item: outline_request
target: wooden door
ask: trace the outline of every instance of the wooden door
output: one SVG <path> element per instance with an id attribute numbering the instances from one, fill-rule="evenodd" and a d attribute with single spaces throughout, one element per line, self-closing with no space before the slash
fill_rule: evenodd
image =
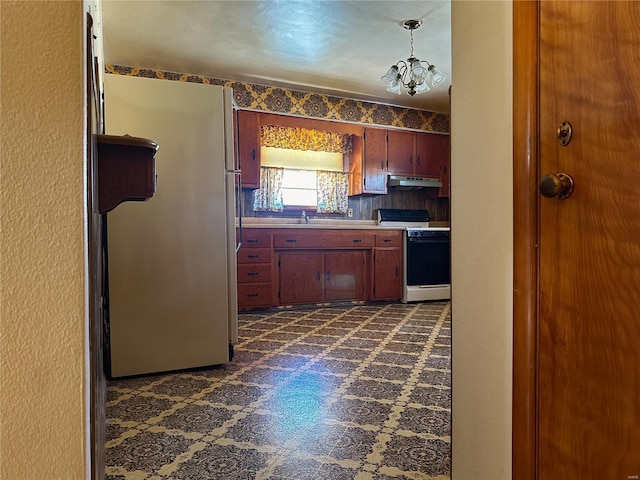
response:
<path id="1" fill-rule="evenodd" d="M 442 148 L 444 136 L 442 135 L 427 133 L 416 133 L 416 152 L 415 171 L 416 175 L 421 176 L 439 178 L 442 160 Z"/>
<path id="2" fill-rule="evenodd" d="M 529 174 L 539 165 L 538 175 L 566 173 L 575 180 L 574 194 L 563 200 L 532 195 L 528 201 L 537 202 L 537 207 L 526 206 L 527 169 L 516 162 L 516 235 L 522 218 L 533 217 L 531 232 L 538 232 L 537 262 L 534 241 L 516 241 L 514 372 L 514 478 L 547 480 L 568 479 L 635 479 L 640 477 L 640 139 L 640 35 L 640 2 L 550 2 L 537 3 L 530 16 L 534 23 L 539 12 L 539 30 L 530 32 L 538 46 L 539 72 L 535 71 L 536 48 L 529 49 L 534 76 L 527 78 L 518 58 L 515 67 L 516 150 L 539 148 L 537 158 L 533 155 Z M 539 145 L 529 144 L 525 136 L 527 118 L 533 126 L 539 116 Z M 563 121 L 572 125 L 571 141 L 562 147 L 556 135 Z M 539 78 L 539 100 L 519 98 L 534 78 Z M 528 6 L 517 6 L 514 29 L 523 35 L 529 28 L 517 11 Z M 533 303 L 518 296 L 523 290 L 529 290 Z M 534 279 L 527 279 L 526 268 L 538 273 Z M 536 368 L 532 377 L 526 365 Z M 528 409 L 522 408 L 533 397 Z"/>
<path id="3" fill-rule="evenodd" d="M 415 168 L 415 140 L 416 136 L 415 132 L 396 130 L 387 130 L 387 141 L 388 173 L 398 175 L 413 175 Z"/>
<path id="4" fill-rule="evenodd" d="M 365 283 L 365 268 L 366 262 L 365 251 L 361 250 L 350 251 L 346 250 L 343 251 L 327 252 L 325 255 L 325 301 L 366 300 Z"/>
<path id="5" fill-rule="evenodd" d="M 324 286 L 324 257 L 323 253 L 315 252 L 288 252 L 279 254 L 279 278 L 280 304 L 284 305 L 313 303 L 317 303 L 323 301 Z"/>

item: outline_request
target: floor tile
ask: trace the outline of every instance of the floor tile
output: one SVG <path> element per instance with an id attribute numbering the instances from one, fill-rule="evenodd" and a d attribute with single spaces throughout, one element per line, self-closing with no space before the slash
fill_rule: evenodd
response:
<path id="1" fill-rule="evenodd" d="M 239 314 L 239 341 L 235 346 L 235 359 L 226 365 L 109 381 L 108 385 L 105 466 L 107 480 L 308 480 L 365 480 L 449 478 L 451 458 L 451 326 L 449 302 L 426 302 L 411 304 L 359 304 L 330 307 L 261 310 Z"/>

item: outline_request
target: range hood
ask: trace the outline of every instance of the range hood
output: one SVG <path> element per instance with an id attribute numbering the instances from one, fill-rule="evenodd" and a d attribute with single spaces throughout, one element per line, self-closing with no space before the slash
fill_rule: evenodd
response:
<path id="1" fill-rule="evenodd" d="M 404 187 L 419 188 L 432 187 L 439 188 L 443 185 L 441 181 L 437 178 L 412 177 L 408 176 L 390 175 L 388 178 L 388 187 Z"/>

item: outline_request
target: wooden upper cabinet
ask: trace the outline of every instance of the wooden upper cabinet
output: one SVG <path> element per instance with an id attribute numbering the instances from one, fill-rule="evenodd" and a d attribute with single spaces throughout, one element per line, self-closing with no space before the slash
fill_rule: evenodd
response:
<path id="1" fill-rule="evenodd" d="M 443 185 L 440 189 L 439 194 L 440 197 L 449 197 L 450 193 L 450 137 L 447 135 L 442 137 L 442 154 L 441 167 L 440 180 Z"/>
<path id="2" fill-rule="evenodd" d="M 442 154 L 442 141 L 444 136 L 435 134 L 421 133 L 416 133 L 416 152 L 415 173 L 418 176 L 433 177 L 440 177 Z"/>
<path id="3" fill-rule="evenodd" d="M 386 130 L 375 128 L 365 128 L 362 136 L 352 135 L 352 145 L 353 149 L 350 155 L 349 170 L 349 195 L 370 194 L 387 194 L 387 155 Z"/>
<path id="4" fill-rule="evenodd" d="M 386 130 L 371 128 L 365 128 L 364 135 L 364 157 L 363 168 L 364 172 L 363 177 L 363 193 L 374 193 L 383 194 L 387 193 L 387 147 Z"/>
<path id="5" fill-rule="evenodd" d="M 241 171 L 242 186 L 245 188 L 259 188 L 260 172 L 260 114 L 256 112 L 241 110 L 238 113 L 238 130 L 237 134 L 238 140 L 238 165 Z"/>
<path id="6" fill-rule="evenodd" d="M 428 133 L 394 130 L 388 130 L 388 174 L 426 177 L 439 177 L 441 168 L 443 135 Z"/>
<path id="7" fill-rule="evenodd" d="M 416 132 L 396 130 L 388 130 L 387 133 L 388 144 L 387 142 L 388 173 L 398 175 L 414 175 L 415 171 L 416 155 L 415 149 L 416 147 Z"/>

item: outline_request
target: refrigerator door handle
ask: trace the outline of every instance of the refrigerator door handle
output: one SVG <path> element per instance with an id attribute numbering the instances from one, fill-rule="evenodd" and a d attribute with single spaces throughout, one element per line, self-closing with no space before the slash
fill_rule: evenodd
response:
<path id="1" fill-rule="evenodd" d="M 238 179 L 238 184 L 236 188 L 235 195 L 235 202 L 238 209 L 238 234 L 236 242 L 235 253 L 238 253 L 242 245 L 242 237 L 243 233 L 242 222 L 243 213 L 242 208 L 242 200 L 241 196 L 242 188 L 242 181 L 241 170 L 237 169 L 225 169 L 225 175 L 237 175 Z"/>

